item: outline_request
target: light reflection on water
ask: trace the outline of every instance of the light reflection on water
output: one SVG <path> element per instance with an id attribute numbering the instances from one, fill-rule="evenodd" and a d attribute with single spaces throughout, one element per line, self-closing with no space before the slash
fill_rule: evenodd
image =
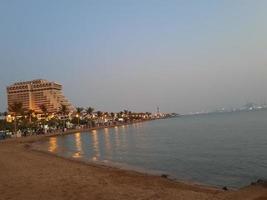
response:
<path id="1" fill-rule="evenodd" d="M 119 137 L 119 129 L 116 125 L 114 131 L 115 129 L 115 143 L 116 147 L 119 147 L 120 142 Z"/>
<path id="2" fill-rule="evenodd" d="M 107 128 L 104 129 L 104 133 L 105 147 L 106 151 L 104 152 L 106 153 L 108 157 L 110 157 L 111 145 L 111 143 L 109 133 L 109 129 Z"/>
<path id="3" fill-rule="evenodd" d="M 50 136 L 49 141 L 48 151 L 54 153 L 56 152 L 58 147 L 57 142 L 57 137 L 51 137 Z"/>
<path id="4" fill-rule="evenodd" d="M 82 147 L 81 134 L 79 131 L 78 133 L 76 133 L 74 134 L 75 140 L 75 144 L 77 151 L 78 152 L 73 152 L 75 153 L 71 156 L 74 158 L 80 158 L 82 153 L 83 153 Z"/>
<path id="5" fill-rule="evenodd" d="M 99 143 L 98 139 L 98 135 L 97 130 L 93 130 L 92 133 L 92 142 L 94 153 L 95 154 L 92 159 L 95 161 L 97 161 L 99 159 L 100 155 Z"/>
<path id="6" fill-rule="evenodd" d="M 162 171 L 176 178 L 184 180 L 189 180 L 212 185 L 236 187 L 244 186 L 257 179 L 267 177 L 267 159 L 266 155 L 267 147 L 266 143 L 267 139 L 267 112 L 253 112 L 251 113 L 240 113 L 185 117 L 175 119 L 161 120 L 116 127 L 108 129 L 96 130 L 86 133 L 78 133 L 56 138 L 50 138 L 46 146 L 48 151 L 64 156 L 71 156 L 75 158 L 79 158 L 91 161 L 103 161 L 109 163 L 117 163 L 140 167 L 149 170 Z"/>

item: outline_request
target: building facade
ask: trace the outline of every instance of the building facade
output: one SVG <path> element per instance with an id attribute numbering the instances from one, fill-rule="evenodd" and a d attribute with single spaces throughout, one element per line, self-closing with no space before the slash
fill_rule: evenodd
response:
<path id="1" fill-rule="evenodd" d="M 33 110 L 37 113 L 42 113 L 41 107 L 44 105 L 49 113 L 54 113 L 58 112 L 62 105 L 66 106 L 68 111 L 73 112 L 75 109 L 71 104 L 64 96 L 62 92 L 62 85 L 54 82 L 50 82 L 42 79 L 37 79 L 39 80 L 35 80 L 15 83 L 7 87 L 7 94 L 8 110 L 10 110 L 10 106 L 16 102 L 20 102 L 23 104 L 23 108 L 27 110 Z"/>

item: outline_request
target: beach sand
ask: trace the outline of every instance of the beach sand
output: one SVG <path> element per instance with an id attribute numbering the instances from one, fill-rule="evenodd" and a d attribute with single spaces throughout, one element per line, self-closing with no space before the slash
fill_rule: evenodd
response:
<path id="1" fill-rule="evenodd" d="M 86 164 L 81 162 L 71 160 L 46 153 L 36 151 L 31 148 L 31 143 L 45 138 L 45 136 L 35 136 L 26 138 L 13 139 L 0 142 L 0 200 L 9 200 L 14 199 L 21 200 L 46 199 L 44 200 L 54 199 L 59 200 L 63 199 L 114 200 L 137 200 L 141 199 L 148 200 L 166 199 L 167 200 L 179 199 L 184 200 L 206 200 L 210 199 L 219 200 L 267 200 L 267 187 L 259 186 L 251 186 L 235 191 L 225 191 L 214 188 L 176 182 L 158 176 L 148 175 L 136 172 L 95 165 Z"/>

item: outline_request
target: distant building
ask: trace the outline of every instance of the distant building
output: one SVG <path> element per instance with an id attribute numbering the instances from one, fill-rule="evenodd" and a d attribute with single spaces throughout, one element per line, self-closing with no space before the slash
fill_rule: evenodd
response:
<path id="1" fill-rule="evenodd" d="M 66 99 L 62 93 L 62 85 L 54 82 L 50 82 L 42 79 L 37 79 L 39 80 L 35 80 L 23 82 L 18 82 L 11 85 L 7 87 L 8 111 L 10 107 L 15 102 L 20 102 L 23 104 L 23 108 L 29 110 L 29 109 L 33 110 L 38 113 L 41 113 L 41 105 L 45 105 L 49 113 L 54 113 L 58 111 L 61 107 L 61 105 L 65 105 L 70 112 L 74 111 L 75 109 L 67 99 Z"/>

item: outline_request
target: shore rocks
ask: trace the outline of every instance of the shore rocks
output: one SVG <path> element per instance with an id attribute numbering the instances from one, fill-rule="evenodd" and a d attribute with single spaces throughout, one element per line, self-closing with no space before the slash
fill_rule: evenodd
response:
<path id="1" fill-rule="evenodd" d="M 228 191 L 227 185 L 226 187 L 225 185 L 222 189 L 225 191 Z"/>
<path id="2" fill-rule="evenodd" d="M 251 185 L 258 185 L 262 186 L 267 187 L 267 179 L 259 179 L 255 182 L 252 182 Z"/>
<path id="3" fill-rule="evenodd" d="M 167 174 L 162 174 L 161 177 L 164 178 L 168 178 L 170 176 Z"/>

